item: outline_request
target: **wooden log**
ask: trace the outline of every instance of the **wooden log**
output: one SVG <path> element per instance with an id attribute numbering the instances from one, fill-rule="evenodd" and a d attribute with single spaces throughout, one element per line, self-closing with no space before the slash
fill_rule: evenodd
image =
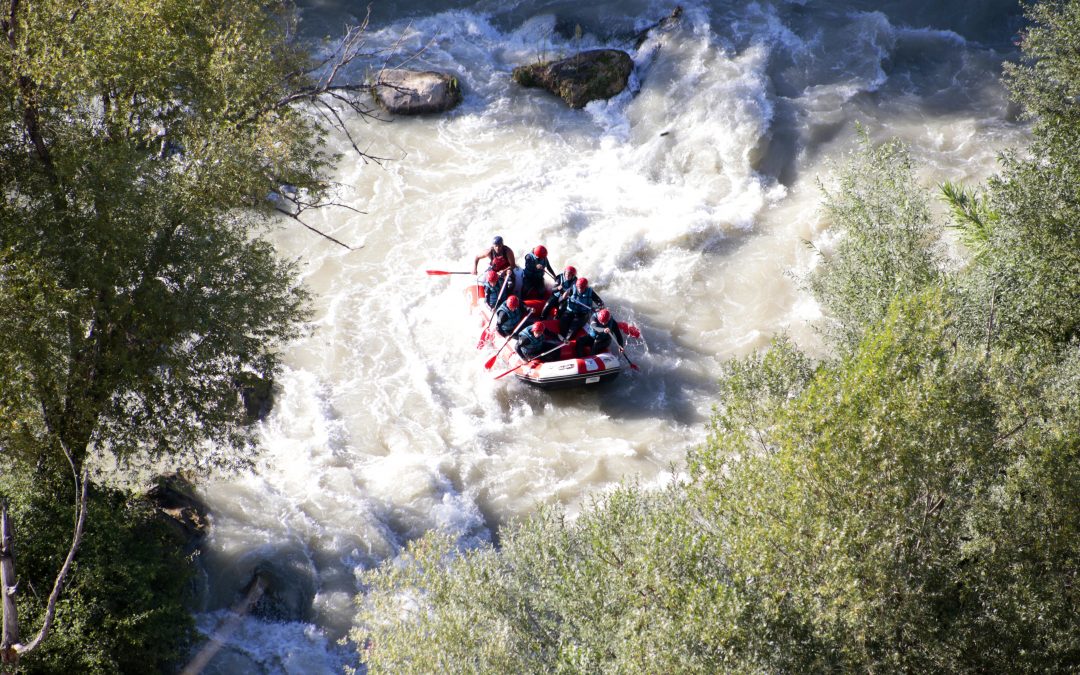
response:
<path id="1" fill-rule="evenodd" d="M 15 663 L 18 659 L 18 652 L 14 649 L 19 640 L 19 630 L 16 605 L 14 600 L 15 580 L 12 525 L 7 510 L 7 504 L 0 504 L 0 597 L 2 608 L 2 635 L 0 635 L 0 663 Z"/>
<path id="2" fill-rule="evenodd" d="M 268 586 L 262 575 L 257 574 L 249 585 L 244 598 L 231 608 L 231 613 L 218 626 L 207 642 L 186 667 L 181 671 L 181 675 L 199 675 L 223 647 L 227 639 L 235 630 L 244 616 L 249 612 L 262 596 Z"/>

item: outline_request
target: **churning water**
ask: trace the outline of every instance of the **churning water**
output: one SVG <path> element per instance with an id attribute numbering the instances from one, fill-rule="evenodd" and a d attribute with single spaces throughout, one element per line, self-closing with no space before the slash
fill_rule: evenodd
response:
<path id="1" fill-rule="evenodd" d="M 256 568 L 271 576 L 274 592 L 230 639 L 211 672 L 330 673 L 355 660 L 355 648 L 336 644 L 352 622 L 357 572 L 395 556 L 406 542 L 435 527 L 454 533 L 465 547 L 497 538 L 497 526 L 552 501 L 573 509 L 590 495 L 627 479 L 657 485 L 679 470 L 687 449 L 703 441 L 721 362 L 767 345 L 769 337 L 784 330 L 811 351 L 821 346 L 811 324 L 820 311 L 795 281 L 816 262 L 807 240 L 828 249 L 830 228 L 819 212 L 820 188 L 855 142 L 857 121 L 876 139 L 899 137 L 910 144 L 928 187 L 945 179 L 974 182 L 995 171 L 997 152 L 1024 144 L 1025 130 L 1006 101 L 998 76 L 1018 26 L 1013 2 L 685 2 L 682 22 L 635 47 L 634 33 L 671 12 L 674 4 L 640 1 L 402 2 L 375 4 L 369 47 L 401 44 L 391 66 L 418 52 L 405 67 L 452 72 L 466 90 L 463 105 L 443 116 L 352 124 L 371 154 L 391 159 L 379 165 L 359 163 L 338 138 L 340 200 L 366 213 L 331 208 L 311 216 L 309 223 L 358 249 L 350 252 L 287 222 L 272 235 L 283 255 L 299 258 L 317 306 L 312 335 L 289 349 L 274 411 L 262 427 L 263 459 L 256 475 L 214 482 L 204 492 L 217 517 L 204 557 L 209 589 L 199 625 L 209 631 Z M 462 302 L 467 276 L 427 276 L 424 269 L 465 270 L 497 233 L 519 254 L 544 243 L 557 269 L 571 263 L 587 276 L 620 320 L 633 322 L 644 334 L 627 351 L 641 368 L 602 390 L 542 393 L 508 378 L 494 382 L 475 346 L 479 331 Z M 629 92 L 577 112 L 543 91 L 520 89 L 508 77 L 513 66 L 595 47 L 627 48 L 637 64 Z M 304 16 L 311 35 L 335 32 L 367 3 L 308 0 Z"/>

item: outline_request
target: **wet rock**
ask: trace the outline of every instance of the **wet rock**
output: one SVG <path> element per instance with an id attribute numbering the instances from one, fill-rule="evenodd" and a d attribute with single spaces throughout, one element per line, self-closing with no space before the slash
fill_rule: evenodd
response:
<path id="1" fill-rule="evenodd" d="M 561 97 L 573 108 L 580 109 L 591 101 L 610 98 L 622 92 L 626 87 L 633 68 L 633 61 L 627 53 L 621 50 L 603 49 L 582 52 L 562 60 L 520 66 L 514 69 L 512 75 L 514 81 L 524 87 L 536 87 L 543 88 Z"/>
<path id="2" fill-rule="evenodd" d="M 243 373 L 234 380 L 235 386 L 239 389 L 245 408 L 248 424 L 263 420 L 272 410 L 274 399 L 273 381 L 269 379 L 261 377 L 253 373 Z"/>
<path id="3" fill-rule="evenodd" d="M 204 503 L 196 496 L 194 485 L 187 477 L 178 472 L 157 477 L 146 493 L 146 498 L 156 507 L 163 518 L 173 529 L 178 539 L 186 544 L 187 550 L 193 550 L 207 533 L 210 523 L 209 512 Z"/>
<path id="4" fill-rule="evenodd" d="M 401 69 L 381 70 L 371 88 L 372 95 L 377 103 L 390 113 L 401 115 L 414 115 L 447 111 L 459 104 L 462 99 L 462 93 L 457 78 L 449 74 L 431 71 L 413 71 Z"/>
<path id="5" fill-rule="evenodd" d="M 653 23 L 639 32 L 634 39 L 635 48 L 639 47 L 649 38 L 650 34 L 654 31 L 662 32 L 670 30 L 678 23 L 683 13 L 683 8 L 677 5 L 671 13 L 671 14 Z"/>

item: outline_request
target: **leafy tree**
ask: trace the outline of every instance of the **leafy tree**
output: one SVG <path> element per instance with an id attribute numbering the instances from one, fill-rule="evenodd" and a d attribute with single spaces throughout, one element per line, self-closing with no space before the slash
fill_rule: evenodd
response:
<path id="1" fill-rule="evenodd" d="M 695 598 L 678 586 L 692 579 L 693 570 L 682 568 L 685 558 L 674 554 L 694 532 L 679 508 L 679 487 L 651 495 L 626 486 L 604 497 L 571 522 L 559 509 L 546 509 L 522 525 L 509 528 L 498 551 L 488 547 L 458 555 L 450 538 L 434 532 L 409 545 L 403 557 L 364 576 L 370 591 L 361 600 L 361 626 L 352 633 L 371 672 L 659 672 L 706 670 L 715 661 L 684 622 L 687 606 Z"/>
<path id="2" fill-rule="evenodd" d="M 1023 345 L 1032 353 L 1054 354 L 1056 347 L 1066 344 L 1080 334 L 1080 231 L 1075 224 L 1080 221 L 1080 73 L 1080 56 L 1075 47 L 1080 39 L 1080 2 L 1055 0 L 1027 6 L 1027 16 L 1032 23 L 1022 34 L 1023 62 L 1005 66 L 1005 80 L 1011 94 L 1032 121 L 1033 140 L 1027 155 L 1007 154 L 1002 174 L 989 182 L 987 197 L 990 209 L 999 216 L 987 238 L 985 249 L 963 281 L 968 306 L 979 310 L 971 328 L 1011 345 Z"/>
<path id="3" fill-rule="evenodd" d="M 356 86 L 339 81 L 347 63 L 360 56 L 360 30 L 351 31 L 327 61 L 314 61 L 295 41 L 292 8 L 283 0 L 127 0 L 87 3 L 76 0 L 0 1 L 0 316 L 0 449 L 6 460 L 50 467 L 75 479 L 80 498 L 72 541 L 37 637 L 24 645 L 13 644 L 6 629 L 0 653 L 6 659 L 33 649 L 48 632 L 67 571 L 80 544 L 86 511 L 99 509 L 84 488 L 90 459 L 97 453 L 122 466 L 153 462 L 155 466 L 239 467 L 250 461 L 251 433 L 238 390 L 251 377 L 271 378 L 278 364 L 277 348 L 303 330 L 307 297 L 297 282 L 293 264 L 279 259 L 259 235 L 270 215 L 280 211 L 297 218 L 306 208 L 333 202 L 326 171 L 335 158 L 322 150 L 327 127 L 344 128 L 340 109 L 366 115 Z M 19 514 L 18 495 L 6 495 Z M 19 542 L 33 532 L 20 526 Z"/>
<path id="4" fill-rule="evenodd" d="M 947 296 L 931 291 L 892 304 L 883 322 L 841 358 L 814 368 L 784 339 L 769 352 L 730 365 L 709 442 L 690 455 L 690 481 L 652 494 L 627 486 L 589 505 L 574 521 L 551 509 L 506 531 L 501 548 L 457 553 L 452 540 L 434 533 L 410 545 L 405 555 L 367 574 L 359 626 L 353 635 L 371 672 L 650 672 L 987 671 L 1007 665 L 1017 672 L 1061 671 L 1075 661 L 1080 622 L 1075 613 L 1080 517 L 1074 497 L 1080 475 L 1075 468 L 1077 359 L 1032 381 L 1009 381 L 1027 371 L 1006 358 L 994 365 L 977 349 L 962 346 Z"/>
<path id="5" fill-rule="evenodd" d="M 760 443 L 748 444 L 739 427 L 720 426 L 690 468 L 702 490 L 694 490 L 724 536 L 735 578 L 754 593 L 754 619 L 748 625 L 761 627 L 761 635 L 746 636 L 764 667 L 771 669 L 934 670 L 960 667 L 948 636 L 959 613 L 957 569 L 962 565 L 960 546 L 966 515 L 980 491 L 1002 466 L 1001 451 L 994 446 L 994 405 L 978 363 L 955 351 L 948 315 L 939 297 L 894 304 L 882 327 L 870 331 L 853 353 L 834 365 L 819 369 L 805 391 L 777 411 L 772 427 Z M 767 650 L 770 642 L 784 645 L 777 654 Z"/>

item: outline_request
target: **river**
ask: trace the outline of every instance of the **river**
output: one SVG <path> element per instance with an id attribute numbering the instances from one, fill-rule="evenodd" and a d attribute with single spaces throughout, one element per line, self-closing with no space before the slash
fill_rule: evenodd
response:
<path id="1" fill-rule="evenodd" d="M 771 336 L 784 331 L 812 353 L 822 348 L 813 322 L 821 312 L 797 282 L 816 262 L 834 240 L 820 210 L 821 190 L 856 143 L 858 122 L 877 140 L 898 136 L 909 144 L 928 188 L 946 179 L 974 183 L 996 171 L 999 151 L 1024 145 L 1027 133 L 999 83 L 1002 59 L 1013 57 L 1019 10 L 1012 1 L 866 2 L 685 2 L 680 24 L 634 47 L 634 33 L 673 11 L 674 3 L 626 1 L 402 2 L 376 3 L 367 39 L 371 50 L 398 44 L 397 55 L 370 59 L 366 66 L 396 65 L 453 72 L 463 85 L 464 102 L 448 115 L 382 122 L 353 119 L 349 125 L 381 163 L 357 161 L 342 138 L 329 139 L 342 156 L 335 175 L 344 205 L 309 215 L 308 223 L 353 246 L 352 252 L 285 221 L 269 234 L 284 256 L 299 259 L 316 310 L 310 335 L 289 349 L 273 412 L 260 428 L 262 455 L 256 473 L 208 483 L 203 494 L 216 515 L 202 561 L 208 578 L 199 626 L 210 631 L 256 568 L 269 575 L 276 589 L 240 626 L 207 672 L 332 673 L 357 660 L 354 647 L 337 643 L 352 624 L 358 572 L 397 555 L 405 543 L 436 527 L 455 534 L 464 548 L 497 540 L 499 526 L 548 502 L 574 508 L 621 480 L 660 485 L 679 471 L 687 449 L 703 442 L 722 362 L 767 345 Z M 427 276 L 425 269 L 466 270 L 497 233 L 521 256 L 544 243 L 556 268 L 573 263 L 620 318 L 643 332 L 627 351 L 641 368 L 602 390 L 544 393 L 507 378 L 494 382 L 475 346 L 478 331 L 461 298 L 467 276 Z M 575 111 L 540 90 L 525 90 L 509 81 L 513 66 L 597 46 L 628 49 L 636 63 L 629 92 Z M 366 2 L 304 1 L 304 31 L 313 42 L 361 19 Z"/>

